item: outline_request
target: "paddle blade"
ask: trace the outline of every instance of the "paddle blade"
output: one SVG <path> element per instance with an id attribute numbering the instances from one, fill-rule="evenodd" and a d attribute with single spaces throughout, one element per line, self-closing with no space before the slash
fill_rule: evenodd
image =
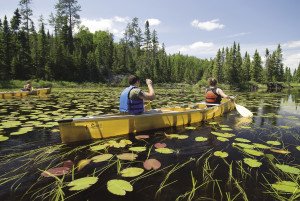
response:
<path id="1" fill-rule="evenodd" d="M 252 117 L 253 115 L 253 113 L 249 110 L 243 106 L 236 104 L 235 103 L 236 110 L 242 115 L 240 116 L 247 117 Z"/>

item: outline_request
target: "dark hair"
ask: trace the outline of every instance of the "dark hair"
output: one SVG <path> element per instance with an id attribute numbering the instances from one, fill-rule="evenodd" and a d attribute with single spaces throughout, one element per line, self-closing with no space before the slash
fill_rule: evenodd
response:
<path id="1" fill-rule="evenodd" d="M 211 86 L 216 86 L 217 84 L 217 80 L 214 78 L 209 78 L 208 80 L 208 84 Z"/>
<path id="2" fill-rule="evenodd" d="M 134 75 L 130 75 L 128 78 L 128 81 L 130 85 L 132 85 L 136 84 L 136 82 L 140 81 L 140 78 L 139 77 Z"/>

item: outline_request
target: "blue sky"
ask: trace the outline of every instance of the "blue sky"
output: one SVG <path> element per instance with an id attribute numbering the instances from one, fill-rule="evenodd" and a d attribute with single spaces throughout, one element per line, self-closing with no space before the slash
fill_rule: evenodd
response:
<path id="1" fill-rule="evenodd" d="M 155 29 L 158 33 L 159 42 L 165 44 L 168 53 L 175 53 L 180 51 L 181 53 L 196 56 L 200 58 L 213 58 L 219 48 L 231 46 L 234 41 L 240 43 L 242 55 L 247 51 L 252 55 L 257 48 L 263 59 L 266 47 L 273 52 L 280 42 L 283 50 L 284 64 L 294 69 L 299 66 L 300 58 L 300 25 L 299 21 L 300 17 L 300 0 L 189 0 L 151 0 L 78 0 L 82 10 L 80 13 L 82 24 L 86 26 L 93 32 L 97 30 L 108 30 L 114 34 L 116 42 L 121 37 L 126 26 L 134 17 L 138 17 L 140 22 L 140 26 L 143 30 L 145 20 L 149 20 L 151 30 Z M 58 0 L 32 0 L 32 6 L 34 13 L 34 21 L 37 21 L 38 17 L 42 14 L 46 20 L 51 12 L 55 12 L 54 5 Z M 0 17 L 7 15 L 10 19 L 18 5 L 19 0 L 0 0 L 1 5 L 0 10 Z"/>

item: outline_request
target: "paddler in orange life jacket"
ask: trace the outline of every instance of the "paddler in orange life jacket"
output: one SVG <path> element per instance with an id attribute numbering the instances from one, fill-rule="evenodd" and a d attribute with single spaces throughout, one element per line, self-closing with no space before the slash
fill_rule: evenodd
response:
<path id="1" fill-rule="evenodd" d="M 224 93 L 223 90 L 217 87 L 217 80 L 214 78 L 209 78 L 208 81 L 209 86 L 210 87 L 206 88 L 205 95 L 205 100 L 207 104 L 220 104 L 223 97 L 224 98 L 232 99 L 233 98 L 229 96 Z"/>
<path id="2" fill-rule="evenodd" d="M 131 85 L 122 91 L 120 98 L 120 113 L 123 114 L 131 114 L 135 115 L 142 114 L 144 111 L 144 100 L 154 100 L 155 96 L 154 90 L 152 85 L 152 81 L 150 79 L 146 79 L 146 83 L 148 87 L 149 92 L 144 92 L 139 88 L 140 86 L 140 81 L 139 77 L 132 75 L 130 75 L 128 79 L 129 85 Z"/>

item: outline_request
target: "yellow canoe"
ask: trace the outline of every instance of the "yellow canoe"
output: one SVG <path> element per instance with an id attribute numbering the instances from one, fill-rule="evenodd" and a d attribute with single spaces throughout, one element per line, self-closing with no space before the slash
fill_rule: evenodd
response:
<path id="1" fill-rule="evenodd" d="M 4 99 L 15 98 L 25 97 L 29 95 L 42 95 L 49 94 L 51 92 L 51 88 L 41 88 L 28 92 L 30 91 L 21 91 L 5 92 L 0 92 L 0 99 Z"/>
<path id="2" fill-rule="evenodd" d="M 111 137 L 144 131 L 169 127 L 186 125 L 214 118 L 232 110 L 235 108 L 234 102 L 231 100 L 226 100 L 219 105 L 207 108 L 206 103 L 200 103 L 196 105 L 196 108 L 163 108 L 150 111 L 140 115 L 104 115 L 92 117 L 79 118 L 59 120 L 58 122 L 60 131 L 61 139 L 63 143 L 67 143 L 86 140 Z"/>

